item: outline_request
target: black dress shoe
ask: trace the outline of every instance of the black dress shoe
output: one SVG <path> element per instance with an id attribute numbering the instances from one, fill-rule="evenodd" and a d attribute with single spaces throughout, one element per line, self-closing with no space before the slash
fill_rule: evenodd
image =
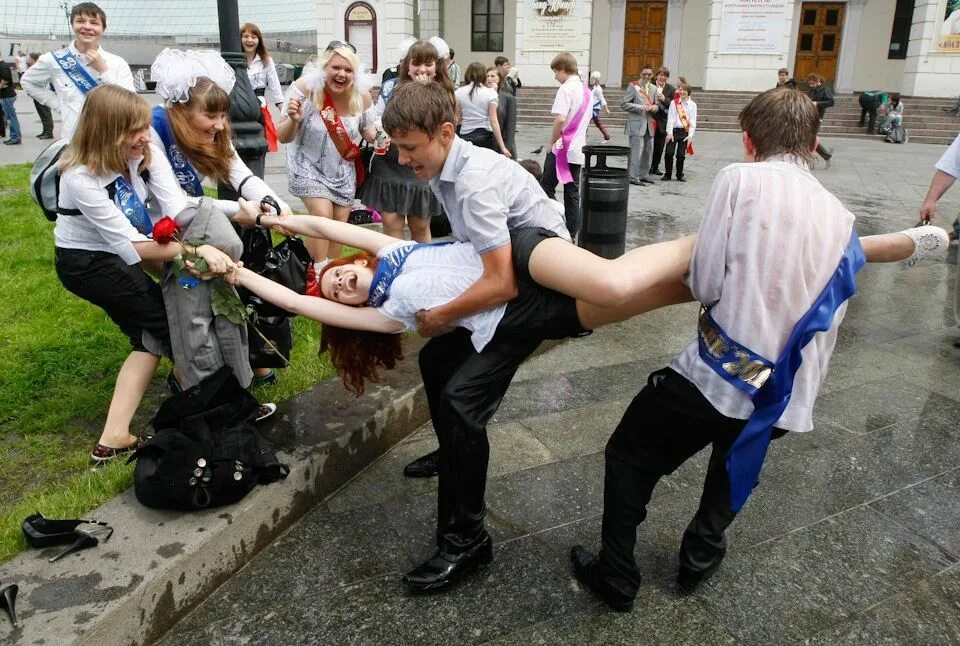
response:
<path id="1" fill-rule="evenodd" d="M 585 586 L 617 612 L 627 612 L 633 609 L 634 598 L 613 587 L 601 569 L 599 559 L 580 545 L 576 545 L 571 548 L 571 562 L 575 577 Z"/>
<path id="2" fill-rule="evenodd" d="M 492 561 L 492 541 L 488 534 L 479 543 L 465 552 L 458 554 L 452 554 L 438 550 L 432 557 L 419 566 L 404 575 L 401 580 L 404 584 L 417 591 L 434 591 L 442 589 L 467 575 L 480 566 L 488 564 Z"/>
<path id="3" fill-rule="evenodd" d="M 53 135 L 48 133 L 42 133 L 39 135 L 37 135 L 37 138 L 42 140 L 45 139 L 53 139 Z"/>
<path id="4" fill-rule="evenodd" d="M 628 182 L 632 185 L 641 185 L 643 184 L 642 180 L 636 179 L 632 179 Z"/>
<path id="5" fill-rule="evenodd" d="M 434 451 L 419 458 L 406 465 L 404 469 L 404 476 L 414 478 L 424 478 L 438 476 L 439 450 Z"/>
<path id="6" fill-rule="evenodd" d="M 672 177 L 669 175 L 663 175 L 661 179 L 661 181 L 672 181 Z"/>
<path id="7" fill-rule="evenodd" d="M 649 171 L 650 176 L 651 175 L 662 175 L 662 171 L 658 169 L 654 168 Z"/>
<path id="8" fill-rule="evenodd" d="M 676 178 L 676 180 L 680 182 L 684 182 L 686 181 L 685 176 L 680 176 L 679 174 Z"/>
<path id="9" fill-rule="evenodd" d="M 651 185 L 655 183 L 651 180 L 647 178 L 642 178 L 644 179 L 639 180 L 641 184 L 644 184 Z"/>
<path id="10" fill-rule="evenodd" d="M 960 336 L 953 341 L 953 346 L 956 348 L 960 348 Z"/>
<path id="11" fill-rule="evenodd" d="M 693 594 L 699 586 L 702 583 L 711 577 L 717 570 L 722 560 L 718 561 L 704 570 L 699 571 L 695 571 L 681 565 L 677 577 L 677 583 L 682 592 L 687 595 Z"/>

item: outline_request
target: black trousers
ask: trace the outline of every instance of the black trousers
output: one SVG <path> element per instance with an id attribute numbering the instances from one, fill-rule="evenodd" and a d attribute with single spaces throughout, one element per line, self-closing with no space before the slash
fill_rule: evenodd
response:
<path id="1" fill-rule="evenodd" d="M 698 510 L 683 534 L 680 550 L 680 565 L 701 572 L 722 560 L 726 551 L 725 531 L 737 515 L 731 507 L 728 478 L 725 464 L 728 451 L 745 425 L 745 421 L 723 417 L 706 399 L 693 384 L 671 369 L 667 368 L 651 374 L 646 385 L 634 399 L 607 444 L 606 449 L 601 564 L 610 582 L 625 594 L 635 597 L 641 578 L 634 557 L 637 527 L 646 518 L 646 508 L 654 488 L 660 478 L 671 473 L 710 443 L 713 447 Z M 774 429 L 774 437 L 782 436 L 785 432 Z"/>
<path id="2" fill-rule="evenodd" d="M 859 119 L 858 126 L 863 126 L 868 115 L 869 119 L 867 129 L 868 134 L 873 134 L 875 131 L 877 116 L 877 107 L 861 107 L 861 114 Z"/>
<path id="3" fill-rule="evenodd" d="M 657 129 L 654 135 L 654 144 L 653 155 L 650 168 L 651 171 L 659 169 L 659 166 L 664 153 L 666 134 L 666 122 L 660 123 L 658 120 Z"/>
<path id="4" fill-rule="evenodd" d="M 439 441 L 439 463 L 437 545 L 440 550 L 454 554 L 463 552 L 481 541 L 487 533 L 484 528 L 485 506 L 484 499 L 489 450 L 486 426 L 495 413 L 518 367 L 539 345 L 541 338 L 526 338 L 516 334 L 495 336 L 480 354 L 471 345 L 469 330 L 459 328 L 451 333 L 432 338 L 420 351 L 419 363 L 434 427 Z"/>
<path id="5" fill-rule="evenodd" d="M 477 146 L 489 149 L 499 153 L 502 152 L 497 145 L 494 137 L 492 131 L 481 128 L 473 130 L 468 133 L 459 135 L 461 138 L 472 143 Z"/>
<path id="6" fill-rule="evenodd" d="M 683 177 L 683 174 L 687 144 L 686 139 L 678 140 L 674 139 L 666 144 L 666 155 L 664 159 L 665 169 L 665 177 L 671 176 L 673 169 L 673 160 L 675 154 L 676 162 L 676 174 L 677 178 Z"/>
<path id="7" fill-rule="evenodd" d="M 42 124 L 42 135 L 52 135 L 54 126 L 51 108 L 36 101 L 34 101 L 35 108 Z"/>
<path id="8" fill-rule="evenodd" d="M 571 238 L 575 240 L 581 226 L 579 181 L 581 168 L 580 164 L 569 164 L 573 181 L 563 185 L 565 223 Z M 551 151 L 546 155 L 543 167 L 543 172 L 541 180 L 541 186 L 546 194 L 551 199 L 555 199 L 556 189 L 558 182 L 555 154 Z"/>
<path id="9" fill-rule="evenodd" d="M 147 331 L 167 348 L 167 356 L 172 356 L 169 347 L 169 329 L 161 287 L 146 274 L 139 264 L 129 266 L 117 255 L 106 252 L 60 248 L 55 249 L 55 266 L 58 277 L 65 288 L 81 298 L 103 309 L 107 314 L 129 338 L 133 350 L 147 352 L 142 341 L 142 332 Z"/>

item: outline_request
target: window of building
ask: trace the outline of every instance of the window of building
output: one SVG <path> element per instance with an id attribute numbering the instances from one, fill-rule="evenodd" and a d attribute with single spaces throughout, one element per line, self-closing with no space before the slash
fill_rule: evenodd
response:
<path id="1" fill-rule="evenodd" d="M 913 16 L 915 0 L 897 0 L 894 16 L 888 55 L 888 59 L 906 59 Z"/>
<path id="2" fill-rule="evenodd" d="M 504 0 L 472 0 L 472 30 L 471 47 L 473 51 L 491 51 L 498 52 L 503 51 L 504 11 Z"/>

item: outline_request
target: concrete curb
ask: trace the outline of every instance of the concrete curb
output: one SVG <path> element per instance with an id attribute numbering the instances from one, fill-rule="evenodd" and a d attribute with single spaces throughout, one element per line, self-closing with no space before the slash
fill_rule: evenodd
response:
<path id="1" fill-rule="evenodd" d="M 338 379 L 323 382 L 283 404 L 275 422 L 261 430 L 292 470 L 287 480 L 256 488 L 238 504 L 201 512 L 187 513 L 152 510 L 138 504 L 131 489 L 86 516 L 108 522 L 116 530 L 108 542 L 50 564 L 46 560 L 61 549 L 29 550 L 1 567 L 0 577 L 4 585 L 16 582 L 20 587 L 17 603 L 19 626 L 14 629 L 4 617 L 0 617 L 0 644 L 141 644 L 153 642 L 301 516 L 321 502 L 378 457 L 430 419 L 417 364 L 417 353 L 423 342 L 414 337 L 405 342 L 406 359 L 359 399 L 349 396 Z"/>

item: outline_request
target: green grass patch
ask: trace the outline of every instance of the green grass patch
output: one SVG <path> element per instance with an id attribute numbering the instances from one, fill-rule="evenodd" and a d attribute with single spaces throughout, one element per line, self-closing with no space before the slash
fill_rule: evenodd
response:
<path id="1" fill-rule="evenodd" d="M 87 465 L 89 453 L 100 434 L 119 367 L 130 352 L 129 342 L 103 311 L 66 291 L 58 281 L 54 267 L 53 223 L 47 222 L 26 191 L 30 164 L 0 166 L 0 312 L 5 313 L 0 322 L 0 492 L 0 562 L 6 561 L 27 547 L 19 527 L 25 517 L 38 511 L 49 517 L 84 517 L 89 511 L 132 485 L 132 466 L 117 463 L 91 473 Z M 318 357 L 320 326 L 310 320 L 294 319 L 295 343 L 290 367 L 281 371 L 278 385 L 253 391 L 260 401 L 282 401 L 335 374 L 326 356 Z M 163 361 L 131 427 L 134 433 L 148 433 L 150 416 L 167 394 L 164 379 L 171 366 Z"/>

